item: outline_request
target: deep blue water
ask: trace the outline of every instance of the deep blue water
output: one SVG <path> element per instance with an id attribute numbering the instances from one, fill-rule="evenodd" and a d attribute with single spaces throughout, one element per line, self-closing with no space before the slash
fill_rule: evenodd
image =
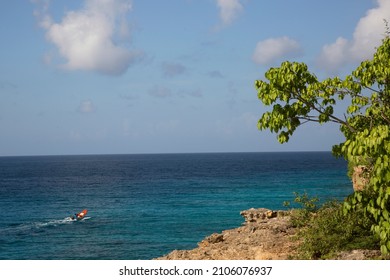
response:
<path id="1" fill-rule="evenodd" d="M 198 242 L 211 233 L 239 226 L 244 221 L 238 212 L 246 209 L 262 207 L 273 209 L 283 209 L 283 202 L 294 200 L 293 192 L 306 192 L 323 200 L 331 198 L 342 199 L 353 191 L 346 173 L 346 162 L 325 152 L 305 153 L 248 153 L 192 154 L 124 155 L 11 157 L 0 157 L 0 259 L 151 259 L 165 254 L 175 249 L 193 249 Z M 87 219 L 77 222 L 70 221 L 67 217 L 85 208 L 89 210 Z"/>

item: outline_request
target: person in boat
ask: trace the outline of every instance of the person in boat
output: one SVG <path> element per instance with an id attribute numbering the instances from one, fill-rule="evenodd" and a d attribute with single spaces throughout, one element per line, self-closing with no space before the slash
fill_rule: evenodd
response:
<path id="1" fill-rule="evenodd" d="M 81 211 L 83 212 L 77 213 L 76 213 L 72 216 L 71 217 L 72 220 L 80 220 L 84 218 L 87 212 L 86 208 L 85 210 Z"/>

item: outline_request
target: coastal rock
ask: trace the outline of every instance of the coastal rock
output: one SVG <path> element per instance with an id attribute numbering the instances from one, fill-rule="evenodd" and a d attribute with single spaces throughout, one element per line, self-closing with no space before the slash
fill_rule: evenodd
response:
<path id="1" fill-rule="evenodd" d="M 354 170 L 352 175 L 352 179 L 353 187 L 354 191 L 362 191 L 369 181 L 368 176 L 368 170 L 366 166 L 362 165 L 360 165 L 353 167 Z"/>
<path id="2" fill-rule="evenodd" d="M 256 209 L 252 208 L 241 212 L 245 220 L 243 226 L 234 229 L 226 230 L 221 233 L 214 233 L 198 243 L 198 247 L 192 250 L 176 250 L 158 259 L 163 260 L 259 260 L 267 260 L 288 259 L 290 255 L 294 252 L 297 243 L 290 238 L 295 234 L 295 229 L 290 226 L 290 217 L 283 212 L 285 211 L 278 212 L 263 208 Z"/>
<path id="3" fill-rule="evenodd" d="M 274 218 L 278 216 L 278 212 L 270 210 L 265 208 L 261 208 L 255 209 L 256 208 L 251 208 L 251 209 L 243 211 L 240 212 L 240 215 L 244 217 L 245 221 L 245 223 L 254 223 L 262 221 L 262 220 Z M 285 212 L 283 211 L 278 211 L 281 212 Z"/>
<path id="4" fill-rule="evenodd" d="M 175 250 L 168 254 L 156 259 L 159 260 L 282 260 L 293 259 L 296 254 L 296 250 L 300 241 L 293 237 L 297 234 L 297 229 L 291 226 L 289 211 L 274 211 L 263 208 L 256 209 L 252 208 L 241 212 L 241 215 L 245 218 L 245 223 L 240 227 L 223 231 L 220 233 L 214 233 L 198 243 L 198 247 L 191 250 Z M 340 252 L 334 259 L 355 260 L 361 260 L 379 257 L 381 251 L 359 250 L 355 250 L 347 252 Z"/>
<path id="5" fill-rule="evenodd" d="M 217 243 L 225 241 L 224 240 L 224 236 L 222 234 L 214 233 L 200 242 L 198 244 L 199 247 L 206 247 L 211 245 L 209 244 L 213 244 Z"/>

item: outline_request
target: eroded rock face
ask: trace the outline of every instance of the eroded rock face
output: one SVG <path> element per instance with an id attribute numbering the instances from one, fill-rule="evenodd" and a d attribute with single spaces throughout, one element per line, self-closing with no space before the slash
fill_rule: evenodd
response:
<path id="1" fill-rule="evenodd" d="M 289 211 L 274 211 L 263 208 L 254 209 L 253 208 L 239 213 L 244 217 L 245 221 L 242 226 L 234 229 L 226 230 L 221 233 L 214 233 L 198 243 L 198 247 L 191 250 L 176 250 L 156 260 L 284 260 L 296 257 L 296 250 L 300 241 L 294 237 L 298 229 L 291 227 Z M 380 250 L 354 250 L 347 252 L 340 252 L 334 259 L 355 260 L 369 259 L 380 256 Z"/>
<path id="2" fill-rule="evenodd" d="M 352 176 L 352 180 L 353 186 L 354 191 L 362 191 L 368 183 L 369 181 L 367 177 L 367 173 L 368 171 L 367 167 L 363 165 L 353 167 L 354 171 Z"/>
<path id="3" fill-rule="evenodd" d="M 240 215 L 244 217 L 245 221 L 245 223 L 252 223 L 261 222 L 262 220 L 274 218 L 278 216 L 282 216 L 286 214 L 288 212 L 284 211 L 274 211 L 264 208 L 260 208 L 256 209 L 254 208 L 250 208 L 252 209 L 242 211 L 241 210 Z"/>
<path id="4" fill-rule="evenodd" d="M 198 247 L 192 250 L 176 250 L 165 256 L 157 259 L 174 260 L 178 260 L 182 259 L 189 260 L 265 260 L 288 259 L 295 249 L 297 244 L 290 237 L 295 234 L 295 229 L 291 227 L 289 222 L 290 218 L 285 211 L 274 211 L 263 208 L 256 209 L 252 208 L 241 212 L 241 214 L 244 218 L 245 222 L 241 227 L 224 231 L 221 233 L 214 233 L 198 243 Z"/>

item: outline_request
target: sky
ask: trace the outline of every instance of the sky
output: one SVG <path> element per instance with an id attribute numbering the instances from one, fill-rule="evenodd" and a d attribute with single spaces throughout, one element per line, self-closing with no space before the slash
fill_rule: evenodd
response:
<path id="1" fill-rule="evenodd" d="M 264 78 L 264 73 L 271 67 L 278 67 L 284 60 L 304 62 L 321 79 L 331 76 L 349 74 L 362 60 L 371 58 L 385 33 L 384 19 L 390 20 L 390 0 L 295 0 L 166 0 L 18 0 L 0 2 L 0 156 L 96 154 L 227 152 L 306 151 L 329 151 L 333 145 L 344 140 L 336 125 L 306 124 L 299 128 L 287 144 L 279 145 L 274 134 L 257 130 L 257 120 L 269 109 L 260 103 L 254 85 L 255 80 Z"/>

